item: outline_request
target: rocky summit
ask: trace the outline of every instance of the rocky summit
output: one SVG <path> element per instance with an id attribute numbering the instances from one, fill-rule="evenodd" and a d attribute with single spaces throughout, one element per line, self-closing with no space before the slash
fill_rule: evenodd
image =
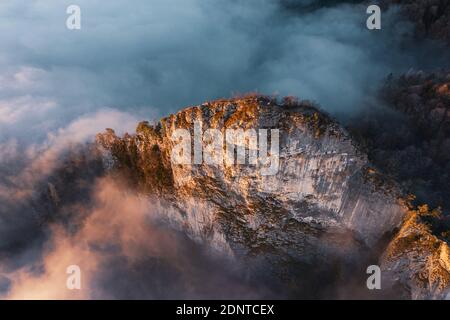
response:
<path id="1" fill-rule="evenodd" d="M 156 123 L 142 122 L 138 126 L 135 134 L 118 137 L 111 128 L 97 136 L 97 142 L 103 151 L 105 167 L 126 177 L 138 191 L 152 198 L 163 216 L 174 226 L 196 241 L 209 245 L 211 250 L 253 265 L 263 261 L 266 272 L 272 272 L 285 281 L 294 281 L 291 275 L 301 272 L 312 277 L 308 281 L 320 283 L 330 273 L 342 281 L 357 269 L 362 275 L 370 262 L 381 263 L 389 278 L 385 282 L 409 298 L 439 298 L 449 290 L 448 244 L 434 237 L 425 223 L 411 215 L 409 204 L 397 183 L 375 169 L 347 131 L 335 120 L 318 109 L 310 102 L 287 98 L 280 101 L 270 97 L 251 95 L 227 100 L 219 100 L 187 108 Z M 176 146 L 173 136 L 177 129 L 187 130 L 195 141 L 195 123 L 201 123 L 203 132 L 213 128 L 224 134 L 230 129 L 256 130 L 265 129 L 279 129 L 279 160 L 277 173 L 263 176 L 258 165 L 221 162 L 214 165 L 199 163 L 174 164 L 171 157 Z M 409 274 L 416 272 L 422 283 L 411 282 Z M 304 285 L 304 280 L 298 280 L 292 287 Z M 404 243 L 405 234 L 414 250 Z M 210 142 L 203 138 L 203 151 Z M 440 267 L 437 281 L 435 269 L 436 264 Z M 250 150 L 251 145 L 247 139 L 246 150 Z M 412 250 L 417 258 L 411 257 Z"/>

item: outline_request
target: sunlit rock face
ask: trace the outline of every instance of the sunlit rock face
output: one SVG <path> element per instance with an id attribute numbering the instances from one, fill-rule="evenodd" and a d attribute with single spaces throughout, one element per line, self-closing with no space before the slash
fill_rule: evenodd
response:
<path id="1" fill-rule="evenodd" d="M 398 234 L 396 235 L 387 248 L 381 259 L 382 272 L 385 284 L 391 286 L 403 287 L 403 291 L 407 295 L 403 298 L 414 299 L 450 299 L 450 249 L 448 245 L 448 235 L 444 232 L 436 232 L 438 228 L 433 227 L 438 220 L 445 220 L 445 218 L 437 216 L 435 212 L 430 212 L 426 206 L 422 206 L 417 210 L 411 210 L 408 215 Z"/>
<path id="2" fill-rule="evenodd" d="M 383 153 L 383 148 L 378 147 L 371 153 L 383 155 L 381 162 L 374 157 L 375 161 L 386 172 L 390 174 L 409 191 L 418 196 L 417 202 L 430 204 L 431 211 L 427 205 L 422 205 L 417 208 L 412 207 L 399 232 L 391 242 L 381 260 L 383 271 L 387 282 L 406 288 L 407 298 L 420 299 L 450 299 L 450 272 L 449 255 L 450 231 L 449 200 L 448 195 L 450 191 L 450 148 L 450 75 L 448 71 L 442 70 L 434 73 L 416 72 L 411 71 L 397 79 L 390 77 L 382 91 L 383 99 L 395 110 L 405 116 L 403 121 L 410 127 L 413 134 L 403 135 L 401 145 Z M 391 136 L 391 141 L 396 142 L 398 138 Z M 405 131 L 397 127 L 400 133 Z M 382 145 L 378 142 L 371 145 Z"/>
<path id="3" fill-rule="evenodd" d="M 405 210 L 398 200 L 398 189 L 369 166 L 365 155 L 358 151 L 345 131 L 332 119 L 319 111 L 309 103 L 286 99 L 279 103 L 274 99 L 258 96 L 251 96 L 237 99 L 216 101 L 185 109 L 152 125 L 145 123 L 139 124 L 136 134 L 118 138 L 111 129 L 97 136 L 97 141 L 106 151 L 106 158 L 117 168 L 128 175 L 141 192 L 156 196 L 155 205 L 161 206 L 161 211 L 172 223 L 198 241 L 211 244 L 213 249 L 231 256 L 267 260 L 281 273 L 280 262 L 289 265 L 292 261 L 319 269 L 335 265 L 359 264 L 385 235 L 390 233 L 401 223 Z M 217 129 L 226 137 L 226 129 L 266 129 L 279 130 L 279 153 L 277 169 L 273 174 L 263 174 L 264 165 L 231 164 L 224 161 L 218 165 L 200 164 L 175 164 L 171 161 L 172 151 L 178 144 L 171 138 L 177 129 L 188 129 L 194 142 L 194 123 L 201 123 L 203 132 L 211 128 Z M 208 141 L 202 140 L 203 151 L 208 147 Z"/>

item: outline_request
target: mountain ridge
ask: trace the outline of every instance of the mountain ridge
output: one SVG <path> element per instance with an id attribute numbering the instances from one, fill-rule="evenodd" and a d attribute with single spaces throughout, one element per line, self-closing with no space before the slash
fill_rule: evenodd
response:
<path id="1" fill-rule="evenodd" d="M 282 278 L 299 270 L 323 269 L 322 273 L 341 268 L 340 278 L 350 277 L 350 270 L 361 268 L 400 226 L 407 212 L 400 190 L 395 184 L 374 169 L 346 131 L 339 123 L 321 112 L 309 102 L 287 97 L 281 101 L 265 96 L 252 95 L 239 98 L 214 101 L 182 110 L 176 114 L 164 118 L 154 125 L 144 122 L 139 123 L 136 134 L 118 138 L 112 129 L 97 136 L 97 142 L 118 171 L 132 173 L 133 184 L 144 194 L 157 196 L 162 202 L 169 203 L 169 210 L 159 203 L 161 212 L 171 223 L 197 241 L 210 244 L 213 250 L 227 254 L 234 258 L 252 261 L 262 261 Z M 170 138 L 176 128 L 192 129 L 194 120 L 201 120 L 205 130 L 212 127 L 223 131 L 229 128 L 280 128 L 280 164 L 278 173 L 272 176 L 260 176 L 252 166 L 222 165 L 217 168 L 204 165 L 173 165 L 170 161 L 170 153 L 174 145 Z"/>

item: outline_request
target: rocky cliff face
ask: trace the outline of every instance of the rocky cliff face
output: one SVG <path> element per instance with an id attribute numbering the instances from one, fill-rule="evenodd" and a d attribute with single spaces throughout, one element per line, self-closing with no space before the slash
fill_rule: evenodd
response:
<path id="1" fill-rule="evenodd" d="M 387 282 L 400 286 L 409 298 L 447 298 L 449 272 L 446 255 L 448 250 L 450 222 L 448 214 L 450 204 L 448 195 L 450 191 L 450 163 L 449 158 L 450 118 L 449 71 L 429 73 L 418 71 L 411 71 L 399 77 L 390 76 L 381 91 L 381 99 L 386 107 L 365 110 L 363 115 L 358 115 L 350 123 L 349 127 L 352 135 L 365 149 L 371 162 L 384 173 L 392 177 L 406 194 L 415 195 L 408 198 L 410 212 L 400 231 L 391 242 L 381 261 Z"/>
<path id="2" fill-rule="evenodd" d="M 396 79 L 390 78 L 383 90 L 383 97 L 393 108 L 406 116 L 406 120 L 415 130 L 414 138 L 409 145 L 403 143 L 403 147 L 409 155 L 410 161 L 409 178 L 410 184 L 419 188 L 412 188 L 414 192 L 418 193 L 421 184 L 426 183 L 426 191 L 422 197 L 435 202 L 439 209 L 430 210 L 427 205 L 421 205 L 415 210 L 410 211 L 407 218 L 400 231 L 390 244 L 382 259 L 382 264 L 388 279 L 405 285 L 413 298 L 450 299 L 450 251 L 448 245 L 450 241 L 450 218 L 448 214 L 449 203 L 448 196 L 450 189 L 450 157 L 450 72 L 441 71 L 436 73 L 411 72 Z M 393 167 L 386 166 L 384 171 L 396 171 Z M 412 156 L 413 151 L 417 156 Z"/>
<path id="3" fill-rule="evenodd" d="M 161 207 L 161 211 L 172 223 L 198 241 L 211 244 L 214 249 L 239 258 L 265 261 L 277 273 L 288 275 L 298 269 L 349 270 L 369 256 L 379 244 L 401 224 L 407 210 L 399 199 L 399 189 L 370 166 L 366 156 L 354 146 L 348 134 L 333 120 L 319 111 L 309 103 L 286 99 L 281 103 L 267 97 L 251 96 L 229 100 L 217 101 L 185 109 L 152 125 L 145 122 L 138 125 L 136 134 L 118 138 L 112 129 L 98 136 L 97 141 L 106 151 L 109 164 L 128 176 L 141 192 L 157 196 L 155 202 Z M 277 173 L 270 175 L 262 174 L 263 164 L 229 164 L 225 161 L 217 165 L 199 164 L 172 164 L 171 155 L 176 144 L 171 137 L 176 129 L 188 129 L 194 139 L 194 123 L 201 123 L 203 132 L 214 127 L 225 136 L 227 129 L 279 129 L 279 160 Z M 208 148 L 208 140 L 203 139 L 203 148 Z"/>
<path id="4" fill-rule="evenodd" d="M 417 210 L 411 210 L 408 215 L 401 229 L 389 245 L 381 260 L 385 282 L 392 286 L 403 286 L 404 292 L 409 292 L 406 298 L 419 299 L 450 299 L 450 249 L 448 245 L 449 238 L 447 233 L 440 233 L 433 229 L 433 222 L 443 218 L 436 216 L 437 212 L 430 212 L 426 206 L 422 206 Z"/>

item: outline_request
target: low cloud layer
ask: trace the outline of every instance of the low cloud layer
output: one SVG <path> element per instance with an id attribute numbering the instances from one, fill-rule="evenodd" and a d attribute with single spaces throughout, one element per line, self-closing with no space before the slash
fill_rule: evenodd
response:
<path id="1" fill-rule="evenodd" d="M 137 122 L 144 119 L 155 119 L 186 106 L 217 98 L 253 91 L 268 94 L 293 95 L 316 101 L 326 110 L 335 114 L 345 114 L 366 107 L 375 101 L 374 94 L 385 76 L 415 68 L 432 68 L 445 65 L 445 52 L 434 44 L 424 44 L 413 39 L 411 26 L 401 21 L 395 9 L 383 14 L 383 30 L 373 32 L 365 28 L 366 6 L 337 1 L 322 7 L 324 1 L 304 0 L 291 7 L 292 1 L 258 0 L 243 1 L 163 0 L 110 1 L 90 0 L 17 0 L 0 2 L 0 189 L 0 298 L 181 298 L 214 297 L 249 298 L 271 296 L 271 291 L 249 282 L 241 269 L 234 270 L 221 260 L 209 257 L 202 248 L 155 220 L 157 213 L 148 202 L 131 193 L 118 182 L 98 177 L 95 169 L 76 175 L 78 164 L 96 160 L 79 154 L 79 150 L 107 127 L 114 128 L 118 134 L 133 130 Z M 83 285 L 90 289 L 78 295 L 65 289 L 65 264 L 79 264 L 85 274 Z M 81 7 L 82 30 L 72 32 L 66 28 L 66 7 L 75 3 Z M 55 185 L 67 181 L 68 203 L 59 208 Z M 76 161 L 66 155 L 77 153 Z M 223 297 L 216 291 L 222 287 Z M 204 282 L 206 272 L 210 283 Z"/>
<path id="2" fill-rule="evenodd" d="M 20 0 L 0 3 L 0 40 L 3 45 L 0 54 L 0 131 L 2 135 L 20 135 L 42 133 L 82 114 L 106 107 L 127 111 L 141 117 L 157 117 L 185 106 L 216 98 L 227 97 L 234 93 L 257 91 L 267 94 L 296 95 L 302 98 L 315 100 L 329 111 L 347 112 L 362 107 L 383 77 L 392 72 L 405 71 L 412 66 L 419 67 L 439 64 L 441 55 L 410 40 L 411 26 L 400 21 L 394 10 L 382 14 L 383 27 L 381 31 L 368 31 L 365 26 L 366 14 L 364 5 L 337 4 L 320 9 L 321 1 L 304 1 L 293 8 L 282 1 L 222 1 L 211 3 L 199 0 L 181 1 L 134 1 L 132 5 L 122 0 L 110 2 L 80 0 L 76 3 L 81 7 L 82 29 L 77 31 L 68 30 L 65 25 L 67 7 L 72 1 L 41 0 L 27 1 Z M 314 3 L 318 3 L 305 13 L 302 9 Z"/>
<path id="3" fill-rule="evenodd" d="M 86 218 L 79 222 L 80 228 L 74 232 L 70 232 L 59 225 L 52 225 L 51 236 L 43 245 L 41 259 L 37 259 L 13 272 L 6 272 L 1 276 L 5 287 L 4 297 L 10 299 L 112 299 L 121 298 L 125 299 L 202 298 L 264 298 L 275 294 L 265 287 L 265 282 L 257 284 L 248 280 L 250 275 L 234 261 L 212 256 L 208 250 L 190 240 L 162 223 L 158 214 L 158 208 L 153 206 L 149 199 L 132 194 L 115 180 L 108 178 L 98 179 L 93 192 L 93 203 L 88 210 Z M 69 265 L 78 265 L 81 271 L 81 290 L 69 290 L 66 285 L 68 276 L 65 271 Z"/>

